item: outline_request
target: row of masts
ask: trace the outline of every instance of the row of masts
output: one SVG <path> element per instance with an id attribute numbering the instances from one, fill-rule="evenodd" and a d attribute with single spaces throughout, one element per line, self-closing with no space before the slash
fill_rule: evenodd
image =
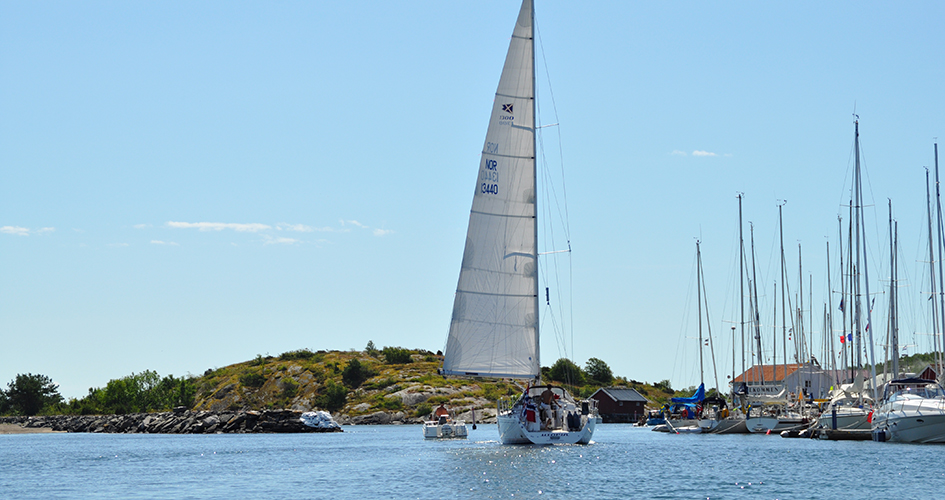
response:
<path id="1" fill-rule="evenodd" d="M 838 216 L 840 283 L 836 291 L 831 280 L 831 252 L 829 240 L 826 245 L 828 298 L 823 306 L 823 368 L 831 370 L 833 382 L 838 388 L 841 384 L 856 382 L 858 371 L 864 367 L 864 356 L 868 356 L 869 378 L 876 381 L 876 355 L 874 348 L 873 308 L 876 303 L 871 291 L 867 253 L 858 123 L 857 119 L 855 126 L 853 181 L 850 194 L 848 225 L 844 228 L 842 215 Z M 805 329 L 804 307 L 803 262 L 800 243 L 798 247 L 798 288 L 795 308 L 791 302 L 792 296 L 787 277 L 789 273 L 784 247 L 783 210 L 785 201 L 778 203 L 780 254 L 781 320 L 778 324 L 778 282 L 773 285 L 773 319 L 769 366 L 774 366 L 773 375 L 777 379 L 779 360 L 785 376 L 789 370 L 789 342 L 793 344 L 793 362 L 804 368 L 821 368 L 815 357 L 813 313 L 808 316 L 809 324 Z M 744 194 L 738 193 L 739 319 L 742 374 L 750 375 L 754 383 L 762 386 L 775 380 L 766 381 L 764 339 L 758 298 L 760 287 L 755 270 L 754 228 L 750 223 L 750 265 L 747 258 L 742 216 Z M 943 253 L 945 236 L 938 178 L 938 154 L 935 143 L 935 195 L 936 227 L 933 232 L 932 201 L 927 169 L 927 201 L 930 300 L 938 298 L 932 309 L 933 350 L 936 354 L 937 372 L 941 378 L 945 343 L 945 276 Z M 899 365 L 898 282 L 898 222 L 893 219 L 892 200 L 889 204 L 889 298 L 883 371 L 895 377 L 902 373 Z M 700 374 L 704 371 L 702 347 L 710 347 L 713 351 L 711 332 L 704 338 L 702 330 L 702 313 L 704 289 L 700 242 L 697 241 L 697 273 L 699 314 Z M 737 352 L 736 326 L 732 326 L 732 391 L 735 391 Z M 838 294 L 841 327 L 838 336 L 834 327 L 834 294 Z M 811 296 L 807 305 L 813 312 L 812 281 L 810 276 L 808 292 Z M 804 387 L 786 388 L 802 396 Z M 877 384 L 873 383 L 873 398 L 878 399 Z M 840 338 L 840 349 L 834 342 Z"/>

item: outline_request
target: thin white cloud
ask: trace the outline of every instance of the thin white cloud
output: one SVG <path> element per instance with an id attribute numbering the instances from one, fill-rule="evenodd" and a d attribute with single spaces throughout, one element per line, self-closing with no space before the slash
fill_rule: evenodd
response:
<path id="1" fill-rule="evenodd" d="M 290 245 L 299 242 L 299 240 L 293 238 L 279 237 L 273 237 L 268 235 L 264 235 L 264 245 L 277 244 L 288 244 Z"/>
<path id="2" fill-rule="evenodd" d="M 240 223 L 226 223 L 204 222 L 195 222 L 197 223 L 168 221 L 166 225 L 172 228 L 195 228 L 201 231 L 221 231 L 225 229 L 231 229 L 238 232 L 257 232 L 272 229 L 269 225 L 257 223 L 250 223 L 246 224 Z"/>
<path id="3" fill-rule="evenodd" d="M 55 231 L 55 227 L 44 227 L 37 230 L 37 234 L 41 234 L 50 233 Z"/>
<path id="4" fill-rule="evenodd" d="M 362 224 L 356 220 L 341 220 L 340 222 L 342 226 L 346 226 L 344 225 L 349 224 L 359 227 L 359 228 L 368 229 L 369 227 L 363 224 Z"/>
<path id="5" fill-rule="evenodd" d="M 694 156 L 707 157 L 712 157 L 719 156 L 715 153 L 706 151 L 699 150 L 696 150 L 692 152 L 693 157 Z"/>
<path id="6" fill-rule="evenodd" d="M 2 226 L 0 229 L 0 233 L 11 234 L 22 236 L 28 236 L 30 233 L 30 229 L 22 227 L 16 226 Z"/>
<path id="7" fill-rule="evenodd" d="M 296 224 L 280 223 L 276 225 L 276 230 L 282 230 L 300 232 L 310 232 L 315 231 L 315 228 L 302 224 Z"/>
<path id="8" fill-rule="evenodd" d="M 683 151 L 677 150 L 675 150 L 670 153 L 670 154 L 676 156 L 687 156 L 687 153 Z"/>
<path id="9" fill-rule="evenodd" d="M 162 245 L 179 246 L 179 244 L 175 242 L 167 242 L 159 240 L 151 240 L 150 242 L 151 244 Z"/>
<path id="10" fill-rule="evenodd" d="M 374 229 L 373 232 L 374 236 L 381 237 L 389 234 L 393 234 L 395 232 L 392 230 L 378 229 Z"/>

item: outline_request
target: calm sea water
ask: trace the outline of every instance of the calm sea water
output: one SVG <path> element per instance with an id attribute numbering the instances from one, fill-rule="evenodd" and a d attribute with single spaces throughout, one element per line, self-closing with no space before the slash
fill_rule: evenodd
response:
<path id="1" fill-rule="evenodd" d="M 591 446 L 500 446 L 495 425 L 480 425 L 468 440 L 424 441 L 419 426 L 347 426 L 344 433 L 279 435 L 153 435 L 41 434 L 0 436 L 0 498 L 122 498 L 227 499 L 260 498 L 286 499 L 339 498 L 573 499 L 586 496 L 593 499 L 644 498 L 768 498 L 772 499 L 845 498 L 945 498 L 945 446 L 857 442 L 835 442 L 762 436 L 671 435 L 625 425 L 600 425 Z"/>

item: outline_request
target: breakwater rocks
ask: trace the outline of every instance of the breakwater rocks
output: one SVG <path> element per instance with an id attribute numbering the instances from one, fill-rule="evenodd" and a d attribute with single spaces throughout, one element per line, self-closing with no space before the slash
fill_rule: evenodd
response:
<path id="1" fill-rule="evenodd" d="M 0 423 L 16 424 L 29 428 L 49 428 L 55 431 L 97 433 L 136 433 L 181 434 L 243 433 L 292 433 L 341 432 L 340 427 L 328 428 L 312 427 L 304 424 L 301 419 L 302 411 L 285 410 L 241 411 L 225 412 L 176 410 L 171 412 L 116 415 L 63 415 L 24 417 L 0 417 Z"/>

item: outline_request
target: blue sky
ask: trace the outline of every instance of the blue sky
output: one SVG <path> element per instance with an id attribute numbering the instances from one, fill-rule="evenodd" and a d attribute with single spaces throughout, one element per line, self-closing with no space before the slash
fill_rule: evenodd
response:
<path id="1" fill-rule="evenodd" d="M 165 2 L 3 3 L 0 11 L 0 384 L 26 372 L 49 374 L 68 398 L 145 368 L 178 376 L 293 349 L 362 349 L 367 343 L 439 350 L 445 343 L 479 154 L 518 2 Z M 899 223 L 904 343 L 929 351 L 926 271 L 925 166 L 933 166 L 933 138 L 945 137 L 943 5 L 936 2 L 799 2 L 789 3 L 617 2 L 611 3 L 537 2 L 537 16 L 542 48 L 542 116 L 559 123 L 566 176 L 573 252 L 573 360 L 601 357 L 617 374 L 643 381 L 670 379 L 677 388 L 698 383 L 693 294 L 695 237 L 701 238 L 717 363 L 731 365 L 730 321 L 736 316 L 737 192 L 745 193 L 745 221 L 754 222 L 759 282 L 772 291 L 778 275 L 777 203 L 786 199 L 784 231 L 792 294 L 797 290 L 797 247 L 802 244 L 805 296 L 812 282 L 816 341 L 827 296 L 825 242 L 837 243 L 837 214 L 845 214 L 851 181 L 854 108 L 860 119 L 875 290 L 888 286 L 887 198 Z M 543 365 L 563 355 L 553 337 L 542 337 Z M 556 115 L 550 110 L 545 75 L 550 77 Z M 762 312 L 773 308 L 769 292 L 759 299 Z"/>

